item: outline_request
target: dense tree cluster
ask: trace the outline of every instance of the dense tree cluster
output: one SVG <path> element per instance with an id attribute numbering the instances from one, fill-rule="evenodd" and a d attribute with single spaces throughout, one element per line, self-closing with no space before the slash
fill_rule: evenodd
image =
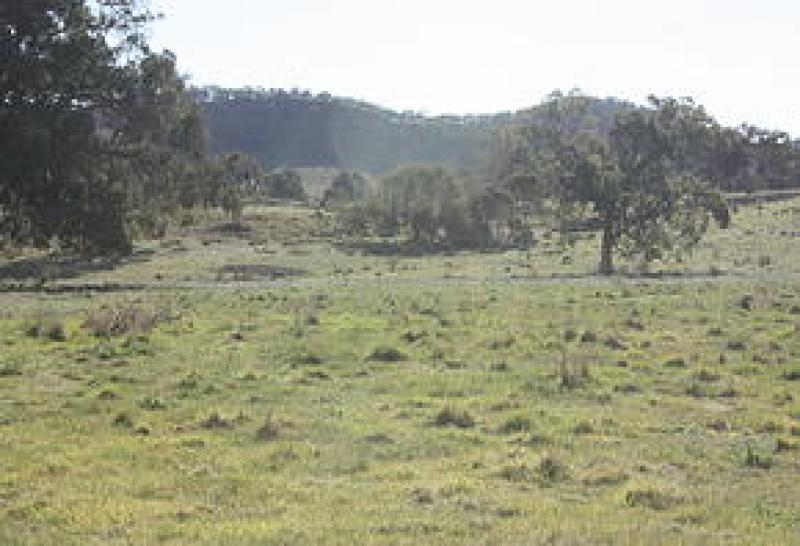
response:
<path id="1" fill-rule="evenodd" d="M 210 150 L 215 153 L 245 153 L 258 158 L 268 168 L 329 167 L 380 174 L 406 163 L 415 162 L 441 163 L 456 168 L 477 168 L 485 161 L 492 128 L 507 115 L 462 117 L 454 116 L 427 117 L 413 112 L 398 113 L 369 104 L 324 93 L 316 95 L 300 90 L 227 89 L 209 87 L 192 90 L 207 115 L 210 137 Z"/>
<path id="2" fill-rule="evenodd" d="M 183 79 L 177 75 L 174 55 L 151 52 L 143 38 L 144 27 L 155 17 L 134 0 L 106 0 L 99 2 L 68 0 L 13 1 L 0 3 L 0 157 L 0 227 L 6 241 L 46 246 L 58 242 L 61 246 L 87 252 L 127 251 L 135 231 L 158 232 L 162 215 L 180 206 L 217 202 L 219 195 L 207 184 L 208 165 L 203 161 L 205 141 L 201 112 L 185 92 Z"/>

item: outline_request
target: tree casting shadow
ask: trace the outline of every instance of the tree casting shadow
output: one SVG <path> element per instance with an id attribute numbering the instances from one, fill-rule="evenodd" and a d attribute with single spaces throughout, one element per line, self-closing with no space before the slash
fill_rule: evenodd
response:
<path id="1" fill-rule="evenodd" d="M 19 259 L 0 265 L 0 280 L 5 281 L 57 280 L 77 278 L 85 273 L 100 271 L 111 271 L 121 266 L 149 261 L 155 252 L 151 250 L 138 250 L 127 256 L 114 256 L 89 258 L 78 256 L 47 256 L 32 258 Z"/>

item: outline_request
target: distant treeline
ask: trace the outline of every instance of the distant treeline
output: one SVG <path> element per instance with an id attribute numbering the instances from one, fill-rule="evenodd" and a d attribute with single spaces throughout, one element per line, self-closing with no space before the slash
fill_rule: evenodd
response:
<path id="1" fill-rule="evenodd" d="M 211 153 L 246 153 L 269 168 L 290 167 L 326 167 L 382 173 L 407 163 L 436 163 L 460 170 L 485 169 L 496 156 L 498 137 L 506 128 L 540 119 L 543 124 L 542 105 L 516 112 L 459 116 L 428 116 L 415 112 L 397 112 L 357 100 L 301 90 L 248 88 L 234 89 L 209 86 L 190 90 L 207 116 Z M 797 186 L 800 169 L 800 144 L 785 133 L 747 125 L 731 128 L 717 125 L 713 138 L 694 151 L 694 161 L 703 164 L 706 178 L 725 191 L 752 191 L 758 189 L 784 189 Z M 613 98 L 583 97 L 586 104 L 580 115 L 569 120 L 569 130 L 607 133 L 613 125 L 616 115 L 637 109 L 633 104 Z"/>
<path id="2" fill-rule="evenodd" d="M 196 98 L 202 105 L 208 121 L 211 153 L 241 152 L 257 158 L 267 167 L 333 167 L 377 173 L 389 170 L 403 163 L 416 162 L 439 163 L 466 169 L 476 168 L 486 161 L 492 127 L 510 118 L 510 114 L 461 117 L 452 116 L 428 117 L 409 112 L 399 113 L 355 100 L 294 90 L 225 89 L 213 87 L 192 90 Z"/>

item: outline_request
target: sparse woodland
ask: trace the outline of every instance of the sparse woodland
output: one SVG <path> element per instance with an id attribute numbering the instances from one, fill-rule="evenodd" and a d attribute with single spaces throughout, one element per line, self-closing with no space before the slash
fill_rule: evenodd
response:
<path id="1" fill-rule="evenodd" d="M 193 87 L 179 72 L 180 58 L 150 49 L 145 36 L 156 15 L 138 0 L 0 1 L 0 545 L 89 544 L 693 544 L 794 545 L 800 536 L 800 146 L 786 133 L 751 126 L 725 127 L 691 98 L 653 97 L 644 105 L 557 91 L 527 110 L 479 116 L 426 116 L 305 90 Z"/>

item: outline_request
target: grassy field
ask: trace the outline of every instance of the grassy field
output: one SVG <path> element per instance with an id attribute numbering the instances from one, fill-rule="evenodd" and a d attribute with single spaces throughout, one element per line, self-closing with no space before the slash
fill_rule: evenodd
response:
<path id="1" fill-rule="evenodd" d="M 648 276 L 636 276 L 637 263 L 621 263 L 623 274 L 609 280 L 593 276 L 598 241 L 589 233 L 567 252 L 544 234 L 533 250 L 392 257 L 333 241 L 329 219 L 302 208 L 250 208 L 245 229 L 234 230 L 207 217 L 199 227 L 178 228 L 166 242 L 142 242 L 131 260 L 82 264 L 28 260 L 0 263 L 0 274 L 11 282 L 61 287 L 131 282 L 136 290 L 38 292 L 10 290 L 0 295 L 0 544 L 627 544 L 800 545 L 800 200 L 740 208 L 729 231 L 712 231 L 694 254 L 674 263 L 651 265 Z"/>

